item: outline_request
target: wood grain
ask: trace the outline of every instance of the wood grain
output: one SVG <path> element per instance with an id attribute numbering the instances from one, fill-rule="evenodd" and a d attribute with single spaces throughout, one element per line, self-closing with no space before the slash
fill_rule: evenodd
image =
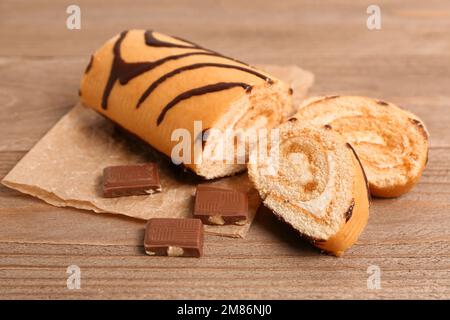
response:
<path id="1" fill-rule="evenodd" d="M 69 31 L 65 28 L 66 8 L 71 2 L 3 0 L 0 4 L 0 100 L 0 177 L 4 176 L 15 164 L 77 100 L 78 83 L 89 56 L 102 42 L 121 30 L 135 27 L 159 30 L 191 39 L 206 46 L 254 63 L 297 64 L 315 73 L 317 79 L 312 94 L 361 94 L 389 100 L 409 109 L 423 118 L 431 134 L 429 163 L 418 186 L 402 198 L 385 200 L 374 199 L 369 224 L 357 244 L 342 259 L 322 255 L 264 209 L 259 214 L 247 238 L 242 240 L 208 236 L 205 243 L 205 257 L 201 259 L 171 259 L 145 256 L 142 249 L 143 221 L 54 207 L 30 197 L 0 186 L 0 299 L 23 298 L 207 298 L 331 298 L 450 298 L 450 91 L 450 6 L 448 1 L 407 2 L 377 1 L 382 10 L 382 31 L 368 31 L 365 26 L 366 10 L 371 1 L 260 1 L 256 2 L 228 1 L 135 1 L 131 7 L 126 1 L 77 1 L 82 10 L 82 31 Z M 67 290 L 66 267 L 76 263 L 81 269 L 81 290 Z M 367 267 L 377 264 L 381 270 L 381 290 L 367 289 Z"/>

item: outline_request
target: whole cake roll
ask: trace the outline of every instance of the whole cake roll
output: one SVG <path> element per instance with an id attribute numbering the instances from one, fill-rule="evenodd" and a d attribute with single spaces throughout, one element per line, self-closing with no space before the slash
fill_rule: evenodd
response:
<path id="1" fill-rule="evenodd" d="M 82 79 L 80 93 L 83 104 L 97 111 L 128 131 L 139 137 L 161 152 L 174 158 L 174 150 L 178 150 L 178 161 L 199 175 L 208 179 L 230 175 L 245 169 L 245 163 L 238 163 L 220 156 L 223 146 L 224 137 L 206 133 L 214 129 L 221 132 L 228 130 L 246 132 L 250 129 L 271 128 L 277 125 L 293 112 L 292 99 L 292 91 L 288 85 L 263 71 L 254 68 L 244 63 L 204 48 L 189 41 L 155 32 L 142 30 L 130 30 L 113 37 L 94 53 Z M 183 132 L 188 134 L 189 141 L 181 141 L 187 137 L 180 138 Z M 184 147 L 181 152 L 178 148 L 181 142 Z M 198 153 L 198 145 L 202 152 Z"/>
<path id="2" fill-rule="evenodd" d="M 312 241 L 314 245 L 329 253 L 340 256 L 351 246 L 355 243 L 367 223 L 369 212 L 369 193 L 364 171 L 356 154 L 350 144 L 346 143 L 339 135 L 331 130 L 303 126 L 295 117 L 280 126 L 278 151 L 274 153 L 277 157 L 257 158 L 256 151 L 252 152 L 248 166 L 248 172 L 265 205 L 271 209 L 280 218 L 286 222 L 304 236 Z M 269 153 L 274 146 L 269 143 L 268 147 Z"/>
<path id="3" fill-rule="evenodd" d="M 375 196 L 384 197 L 393 197 L 398 196 L 410 190 L 418 181 L 426 164 L 428 156 L 428 133 L 422 120 L 415 115 L 388 102 L 365 97 L 351 96 L 331 96 L 312 98 L 301 106 L 295 116 L 303 124 L 321 127 L 326 126 L 341 134 L 346 141 L 352 144 L 360 158 L 368 178 L 371 193 Z"/>

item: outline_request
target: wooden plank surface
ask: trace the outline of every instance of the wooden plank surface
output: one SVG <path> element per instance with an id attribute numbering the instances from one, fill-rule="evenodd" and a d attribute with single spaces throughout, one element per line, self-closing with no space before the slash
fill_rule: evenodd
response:
<path id="1" fill-rule="evenodd" d="M 362 94 L 389 100 L 406 107 L 423 118 L 431 134 L 429 164 L 418 186 L 408 194 L 398 199 L 374 200 L 368 226 L 358 242 L 342 259 L 323 255 L 299 239 L 296 234 L 264 210 L 260 212 L 247 238 L 242 240 L 208 236 L 205 243 L 205 257 L 201 259 L 171 259 L 145 256 L 142 249 L 143 221 L 53 207 L 35 199 L 0 186 L 0 298 L 332 298 L 450 298 L 450 3 L 446 1 L 376 1 L 382 11 L 382 30 L 370 32 L 366 27 L 366 8 L 372 1 L 161 1 L 107 1 L 78 1 L 82 11 L 82 30 L 69 32 L 65 27 L 67 1 L 36 1 L 2 0 L 0 4 L 0 168 L 0 177 L 4 176 L 15 164 L 77 100 L 78 82 L 90 54 L 105 40 L 123 29 L 138 28 L 153 29 L 181 36 L 252 63 L 297 64 L 315 73 L 317 79 L 312 94 Z M 66 269 L 71 263 L 81 267 L 81 290 L 68 290 Z M 381 271 L 381 290 L 372 290 L 367 287 L 367 267 L 378 265 Z"/>

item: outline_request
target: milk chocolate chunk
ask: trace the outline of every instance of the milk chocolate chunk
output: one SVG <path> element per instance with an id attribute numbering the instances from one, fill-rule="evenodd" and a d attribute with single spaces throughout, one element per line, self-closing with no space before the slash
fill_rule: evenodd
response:
<path id="1" fill-rule="evenodd" d="M 146 227 L 144 245 L 145 251 L 148 255 L 163 256 L 188 257 L 200 257 L 203 253 L 203 238 L 204 234 L 202 221 L 198 219 L 155 218 L 154 218 L 149 220 Z"/>
<path id="2" fill-rule="evenodd" d="M 125 165 L 108 167 L 103 170 L 103 189 L 104 197 L 115 197 L 137 195 L 146 195 L 162 191 L 156 164 L 152 163 L 147 164 Z"/>
<path id="3" fill-rule="evenodd" d="M 204 224 L 217 225 L 235 224 L 242 225 L 247 222 L 248 214 L 248 197 L 247 193 L 231 189 L 206 185 L 198 185 L 196 193 L 193 217 L 201 219 Z"/>

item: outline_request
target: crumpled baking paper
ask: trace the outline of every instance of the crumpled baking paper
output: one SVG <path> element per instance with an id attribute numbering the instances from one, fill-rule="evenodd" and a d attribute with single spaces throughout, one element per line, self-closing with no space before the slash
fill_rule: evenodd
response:
<path id="1" fill-rule="evenodd" d="M 192 173 L 172 164 L 169 158 L 160 154 L 143 142 L 122 131 L 104 117 L 78 103 L 70 112 L 63 117 L 59 121 L 20 161 L 1 182 L 6 186 L 41 199 L 50 204 L 60 207 L 73 207 L 101 213 L 121 214 L 135 218 L 144 219 L 159 217 L 181 218 L 191 216 L 196 185 L 205 182 L 214 185 L 229 187 L 249 193 L 249 222 L 245 225 L 205 226 L 205 233 L 234 237 L 245 237 L 261 201 L 256 190 L 252 188 L 246 173 L 211 181 L 203 181 Z M 157 162 L 163 192 L 147 196 L 135 196 L 115 198 L 103 198 L 101 186 L 103 168 L 114 165 L 142 163 Z M 294 101 L 297 105 L 304 97 L 314 81 L 311 73 L 294 66 L 266 66 L 261 67 L 290 84 L 294 91 Z"/>

